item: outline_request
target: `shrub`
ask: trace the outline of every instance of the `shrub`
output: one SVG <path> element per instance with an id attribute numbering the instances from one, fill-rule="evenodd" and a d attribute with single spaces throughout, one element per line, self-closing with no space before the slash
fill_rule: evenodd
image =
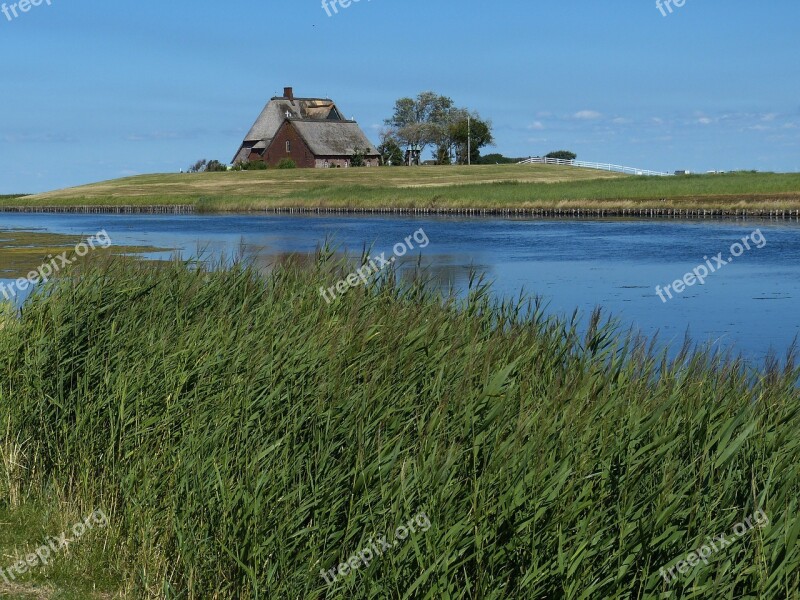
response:
<path id="1" fill-rule="evenodd" d="M 546 158 L 565 160 L 575 160 L 578 156 L 574 153 L 569 151 L 563 150 L 551 152 L 544 157 Z"/>
<path id="2" fill-rule="evenodd" d="M 288 158 L 284 158 L 278 163 L 277 168 L 280 169 L 295 169 L 297 165 L 294 160 Z"/>
<path id="3" fill-rule="evenodd" d="M 491 165 L 498 164 L 515 164 L 526 159 L 522 158 L 517 158 L 507 157 L 499 153 L 492 153 L 479 157 L 476 164 Z"/>
<path id="4" fill-rule="evenodd" d="M 189 167 L 187 171 L 190 173 L 213 172 L 227 171 L 229 167 L 217 160 L 213 160 L 201 159 Z"/>
<path id="5" fill-rule="evenodd" d="M 228 166 L 224 164 L 217 160 L 210 160 L 207 164 L 205 168 L 205 172 L 223 172 L 228 170 Z"/>
<path id="6" fill-rule="evenodd" d="M 365 158 L 369 149 L 364 150 L 356 149 L 351 158 L 350 165 L 353 167 L 364 167 L 366 163 L 365 162 Z"/>
<path id="7" fill-rule="evenodd" d="M 255 170 L 264 170 L 268 169 L 268 165 L 265 161 L 256 160 L 254 161 L 243 161 L 236 164 L 232 169 L 238 171 Z"/>

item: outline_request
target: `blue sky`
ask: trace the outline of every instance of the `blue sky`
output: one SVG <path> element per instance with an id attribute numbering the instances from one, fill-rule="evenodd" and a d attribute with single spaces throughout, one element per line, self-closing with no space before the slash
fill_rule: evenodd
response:
<path id="1" fill-rule="evenodd" d="M 0 193 L 35 192 L 139 173 L 175 172 L 202 157 L 229 161 L 266 100 L 291 84 L 299 96 L 331 96 L 349 117 L 355 117 L 374 142 L 396 99 L 430 89 L 443 94 L 493 120 L 497 147 L 491 150 L 514 156 L 534 155 L 561 148 L 573 150 L 583 159 L 655 169 L 800 171 L 800 5 L 797 1 L 691 0 L 664 18 L 652 0 L 499 1 L 361 0 L 329 18 L 318 0 L 153 1 L 47 0 L 10 21 L 0 12 Z"/>

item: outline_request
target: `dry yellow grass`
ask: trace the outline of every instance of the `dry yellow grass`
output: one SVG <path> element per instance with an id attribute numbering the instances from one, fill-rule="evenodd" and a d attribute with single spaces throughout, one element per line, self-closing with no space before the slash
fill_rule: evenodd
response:
<path id="1" fill-rule="evenodd" d="M 27 197 L 26 201 L 35 202 L 75 198 L 88 199 L 152 196 L 156 193 L 162 195 L 201 196 L 208 194 L 236 197 L 245 197 L 269 195 L 280 197 L 295 193 L 301 190 L 329 186 L 346 187 L 355 186 L 403 189 L 437 188 L 468 185 L 485 185 L 509 182 L 542 184 L 616 178 L 625 177 L 621 174 L 582 169 L 540 165 L 528 166 L 498 166 L 399 168 L 363 168 L 315 170 L 279 170 L 192 174 L 163 174 L 138 176 L 96 183 Z"/>
<path id="2" fill-rule="evenodd" d="M 672 177 L 640 177 L 564 166 L 542 165 L 493 165 L 495 166 L 281 170 L 188 174 L 143 175 L 71 188 L 20 198 L 0 200 L 0 207 L 149 206 L 187 205 L 206 212 L 261 210 L 275 208 L 395 209 L 527 209 L 548 210 L 559 209 L 630 210 L 653 209 L 707 210 L 800 210 L 800 174 L 746 173 Z"/>

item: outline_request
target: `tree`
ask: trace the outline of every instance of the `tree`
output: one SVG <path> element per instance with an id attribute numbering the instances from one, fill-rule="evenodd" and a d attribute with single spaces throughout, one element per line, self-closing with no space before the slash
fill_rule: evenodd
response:
<path id="1" fill-rule="evenodd" d="M 450 137 L 452 145 L 455 149 L 456 163 L 464 165 L 469 163 L 478 164 L 480 156 L 480 149 L 486 146 L 495 145 L 491 129 L 491 122 L 482 120 L 477 113 L 472 113 L 469 122 L 465 116 L 450 126 Z M 469 152 L 470 160 L 466 157 Z"/>
<path id="2" fill-rule="evenodd" d="M 408 146 L 419 146 L 422 152 L 428 145 L 440 145 L 447 136 L 447 129 L 450 123 L 449 113 L 454 107 L 453 100 L 445 96 L 429 91 L 420 93 L 416 99 L 410 98 L 402 98 L 396 101 L 393 116 L 384 122 L 393 129 L 398 140 Z"/>
<path id="3" fill-rule="evenodd" d="M 437 165 L 452 165 L 452 158 L 451 145 L 448 143 L 442 143 L 437 146 L 436 152 L 435 159 Z"/>
<path id="4" fill-rule="evenodd" d="M 187 171 L 190 173 L 196 173 L 203 172 L 208 162 L 207 159 L 201 159 L 189 167 Z"/>
<path id="5" fill-rule="evenodd" d="M 415 98 L 402 98 L 396 101 L 393 116 L 385 121 L 399 145 L 418 146 L 421 152 L 431 145 L 435 147 L 435 155 L 437 164 L 451 164 L 454 156 L 459 164 L 466 164 L 468 160 L 468 118 L 472 119 L 473 126 L 469 140 L 472 146 L 472 161 L 478 160 L 480 148 L 493 144 L 490 121 L 481 119 L 478 114 L 456 106 L 451 98 L 429 91 L 420 94 Z"/>
<path id="6" fill-rule="evenodd" d="M 381 134 L 382 143 L 378 146 L 378 151 L 381 156 L 383 165 L 400 166 L 404 165 L 404 154 L 399 142 L 392 131 L 384 131 Z"/>
<path id="7" fill-rule="evenodd" d="M 572 161 L 576 159 L 577 155 L 572 152 L 564 150 L 557 151 L 551 152 L 544 157 L 547 158 L 556 159 Z"/>
<path id="8" fill-rule="evenodd" d="M 365 158 L 368 153 L 369 148 L 365 149 L 366 150 L 355 149 L 350 161 L 350 165 L 353 167 L 364 167 L 366 163 L 365 162 Z"/>

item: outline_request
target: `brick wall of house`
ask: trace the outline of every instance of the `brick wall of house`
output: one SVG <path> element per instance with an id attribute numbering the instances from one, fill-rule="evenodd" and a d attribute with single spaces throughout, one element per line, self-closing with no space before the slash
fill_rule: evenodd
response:
<path id="1" fill-rule="evenodd" d="M 334 168 L 339 167 L 344 168 L 350 166 L 350 159 L 345 159 L 338 157 L 316 157 L 316 168 Z M 365 157 L 365 166 L 370 167 L 375 166 L 379 166 L 380 162 L 378 156 Z"/>
<path id="2" fill-rule="evenodd" d="M 294 127 L 290 122 L 285 122 L 281 127 L 264 155 L 264 161 L 271 166 L 277 166 L 281 160 L 288 158 L 292 159 L 300 168 L 311 168 L 315 167 L 315 157 Z M 286 144 L 287 140 L 290 144 L 290 152 L 286 153 Z"/>
<path id="3" fill-rule="evenodd" d="M 265 152 L 263 156 L 251 154 L 251 160 L 264 160 L 269 166 L 277 166 L 285 157 L 294 160 L 298 168 L 350 167 L 350 157 L 330 156 L 315 156 L 289 120 L 281 126 L 272 142 Z M 376 154 L 365 158 L 366 166 L 380 166 L 379 158 Z M 290 142 L 290 152 L 286 151 L 286 141 Z"/>

